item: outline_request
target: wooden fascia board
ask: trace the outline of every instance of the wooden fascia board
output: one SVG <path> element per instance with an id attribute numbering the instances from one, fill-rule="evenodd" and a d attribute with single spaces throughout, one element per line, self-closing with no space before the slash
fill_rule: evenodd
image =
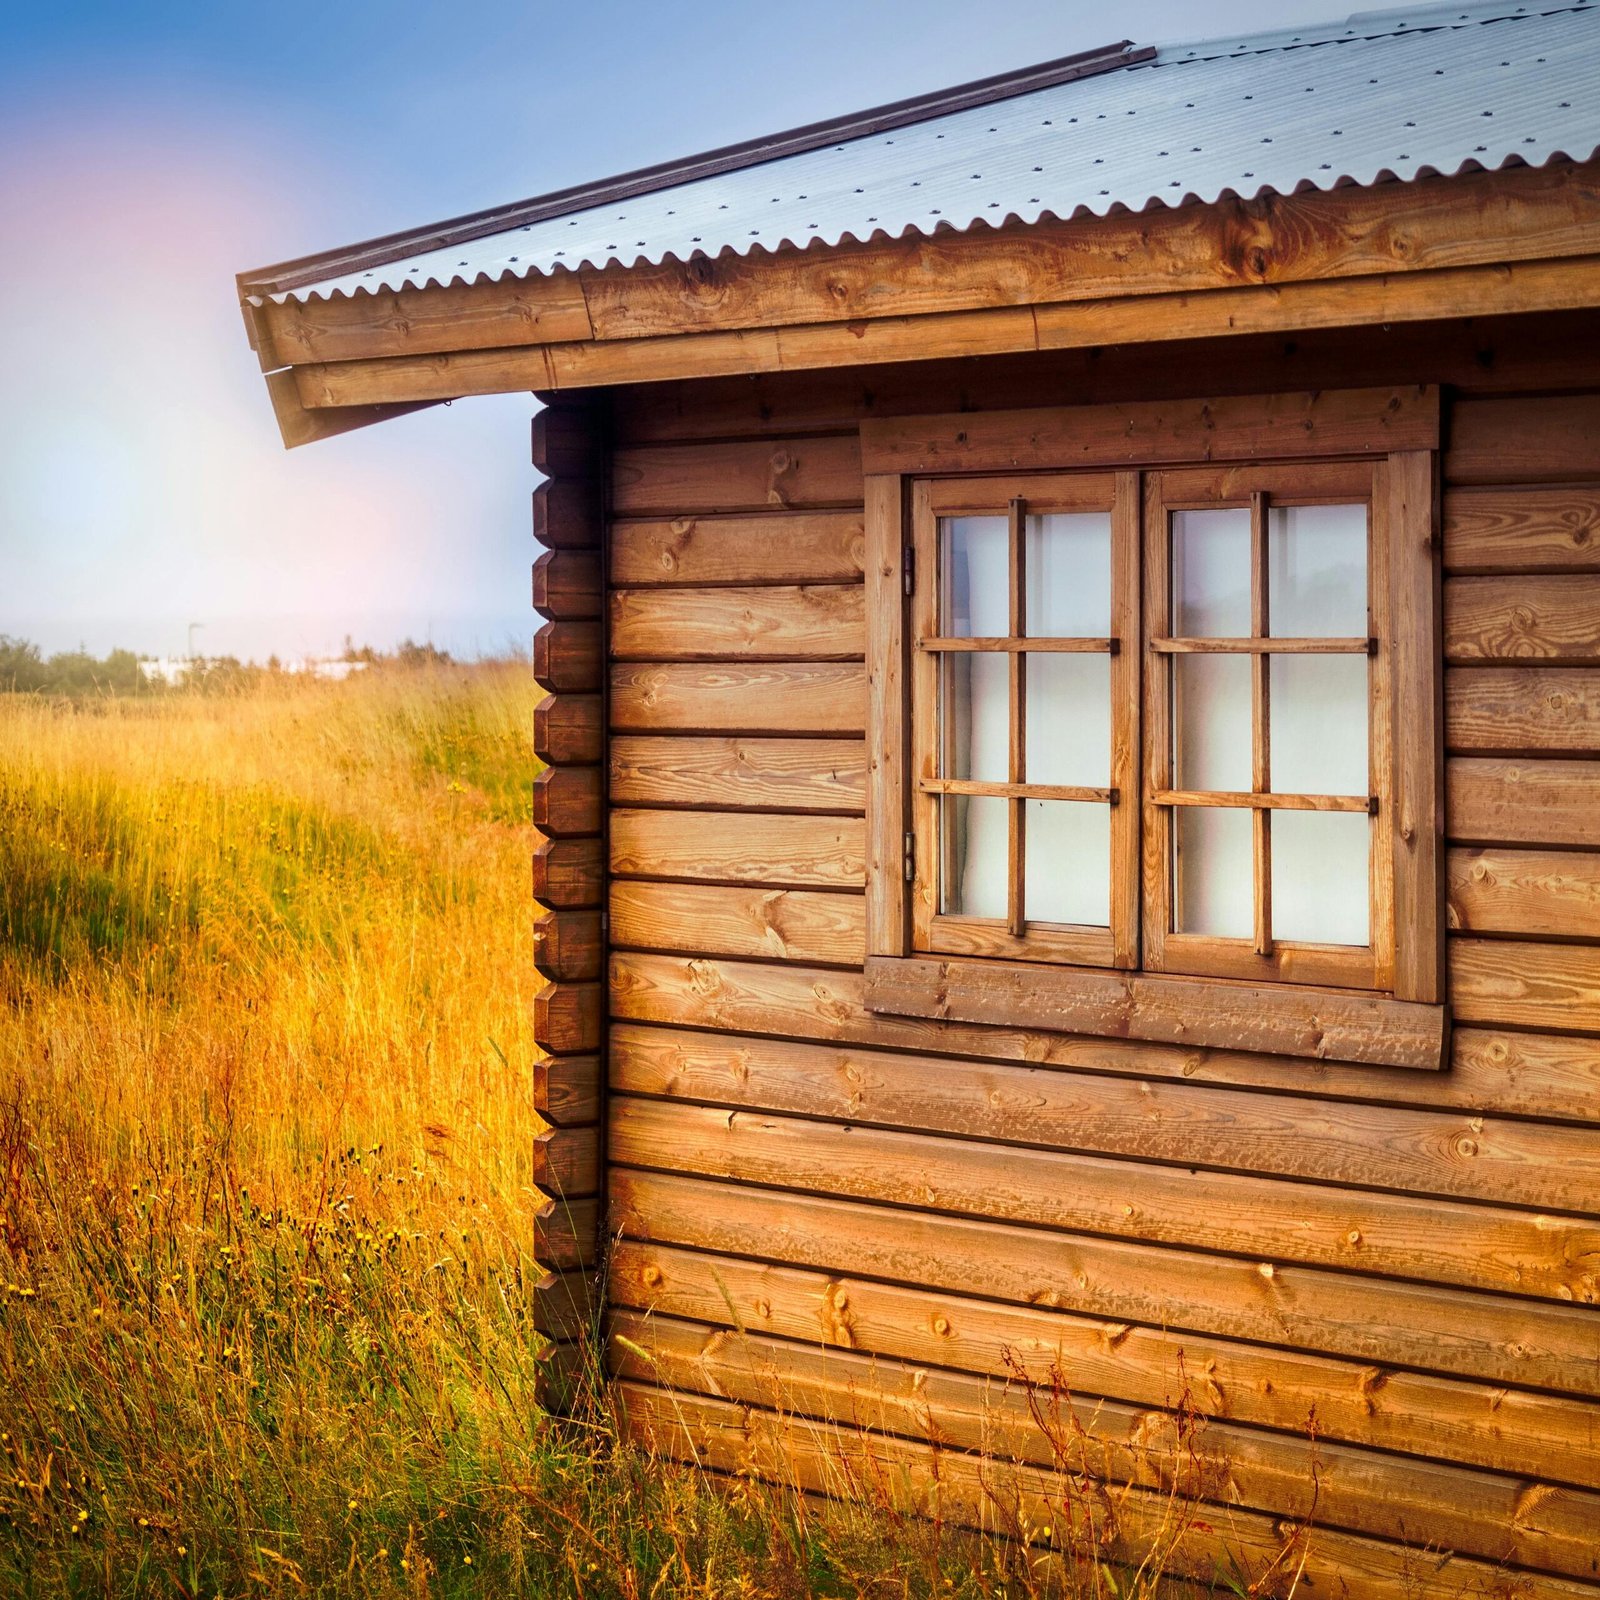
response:
<path id="1" fill-rule="evenodd" d="M 533 390 L 564 391 L 620 384 L 821 369 L 921 360 L 1437 320 L 1528 312 L 1572 310 L 1600 306 L 1599 254 L 1568 260 L 1460 268 L 1391 276 L 880 319 L 869 322 L 679 335 L 626 341 L 589 341 L 375 360 L 308 364 L 292 369 L 302 405 L 309 409 Z"/>
<path id="2" fill-rule="evenodd" d="M 301 402 L 292 370 L 282 369 L 266 374 L 267 389 L 284 446 L 289 449 L 388 420 L 440 403 L 434 400 L 423 400 L 308 409 Z"/>
<path id="3" fill-rule="evenodd" d="M 491 284 L 411 288 L 328 300 L 251 303 L 262 330 L 257 337 L 284 364 L 364 360 L 834 324 L 853 327 L 896 318 L 1376 277 L 1600 254 L 1600 162 L 1236 200 L 1022 228 L 980 229 L 848 246 L 571 272 Z"/>

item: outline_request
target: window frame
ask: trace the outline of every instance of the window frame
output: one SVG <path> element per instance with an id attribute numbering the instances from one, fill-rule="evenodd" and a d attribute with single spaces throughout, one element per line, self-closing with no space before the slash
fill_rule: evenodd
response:
<path id="1" fill-rule="evenodd" d="M 1442 660 L 1438 522 L 1439 397 L 1436 388 L 1408 387 L 1045 408 L 1027 411 L 868 420 L 861 428 L 866 498 L 868 840 L 866 1005 L 884 1013 L 1396 1066 L 1438 1069 L 1447 1058 L 1449 1019 L 1444 1000 Z M 912 732 L 915 619 L 917 482 L 1100 471 L 1139 477 L 1147 486 L 1176 469 L 1346 468 L 1354 461 L 1370 471 L 1369 604 L 1386 610 L 1389 647 L 1373 657 L 1376 703 L 1388 711 L 1371 728 L 1390 766 L 1392 794 L 1378 822 L 1391 866 L 1391 911 L 1372 910 L 1375 937 L 1383 914 L 1393 920 L 1393 970 L 1373 972 L 1385 987 L 1348 988 L 1308 981 L 1315 964 L 1298 958 L 1266 982 L 1252 962 L 1243 975 L 1189 976 L 1151 965 L 1148 928 L 1140 928 L 1136 967 L 1057 965 L 1034 958 L 919 951 L 911 893 L 927 828 L 917 809 Z M 1138 647 L 1112 657 L 1135 664 L 1143 698 L 1150 669 L 1144 595 Z M 1148 588 L 1148 506 L 1140 499 L 1140 591 Z M 1142 785 L 1139 814 L 1141 922 L 1149 827 Z M 1143 736 L 1134 755 L 1142 773 Z"/>

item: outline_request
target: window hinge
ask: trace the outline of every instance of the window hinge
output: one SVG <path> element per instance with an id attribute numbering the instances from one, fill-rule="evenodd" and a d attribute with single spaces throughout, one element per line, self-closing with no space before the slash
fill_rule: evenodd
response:
<path id="1" fill-rule="evenodd" d="M 902 564 L 903 586 L 904 594 L 909 597 L 914 593 L 915 581 L 915 551 L 913 546 L 908 545 L 903 548 Z"/>
<path id="2" fill-rule="evenodd" d="M 914 882 L 915 868 L 915 834 L 908 830 L 904 835 L 903 842 L 903 871 L 905 882 Z"/>

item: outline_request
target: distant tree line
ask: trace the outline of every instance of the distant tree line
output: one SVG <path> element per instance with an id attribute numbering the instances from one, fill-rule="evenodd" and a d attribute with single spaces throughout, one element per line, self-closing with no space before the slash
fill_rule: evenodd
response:
<path id="1" fill-rule="evenodd" d="M 156 696 L 178 692 L 239 692 L 285 671 L 277 655 L 271 656 L 264 667 L 229 656 L 200 658 L 189 665 L 181 685 L 175 689 L 159 678 L 148 677 L 141 671 L 136 653 L 116 648 L 100 659 L 83 649 L 44 656 L 37 644 L 0 633 L 0 692 L 66 696 Z M 348 637 L 341 659 L 380 669 L 411 669 L 452 665 L 451 654 L 430 644 L 404 640 L 391 652 L 381 652 L 369 646 L 356 647 Z"/>

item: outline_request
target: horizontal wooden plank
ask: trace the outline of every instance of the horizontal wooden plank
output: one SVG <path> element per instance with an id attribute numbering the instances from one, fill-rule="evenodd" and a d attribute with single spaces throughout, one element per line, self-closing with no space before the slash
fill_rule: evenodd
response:
<path id="1" fill-rule="evenodd" d="M 539 831 L 552 836 L 592 834 L 600 832 L 604 802 L 604 770 L 597 766 L 549 766 L 536 775 L 533 787 L 533 820 Z"/>
<path id="2" fill-rule="evenodd" d="M 1538 574 L 1455 577 L 1444 584 L 1444 647 L 1446 659 L 1455 662 L 1520 660 L 1592 665 L 1600 660 L 1600 574 Z"/>
<path id="3" fill-rule="evenodd" d="M 864 574 L 864 517 L 856 512 L 765 512 L 757 516 L 693 517 L 645 521 L 614 521 L 611 530 L 611 580 L 621 586 L 679 585 L 703 587 L 767 583 L 858 582 Z"/>
<path id="4" fill-rule="evenodd" d="M 603 521 L 599 483 L 585 480 L 562 481 L 548 480 L 532 491 L 533 529 L 535 540 L 548 550 L 591 550 L 600 548 Z"/>
<path id="5" fill-rule="evenodd" d="M 1437 1070 L 1445 1061 L 1447 1018 L 1442 1008 L 1346 992 L 1229 983 L 1172 976 L 1048 969 L 1036 964 L 873 957 L 867 964 L 867 1009 L 895 1014 L 1264 1052 L 1365 1064 Z"/>
<path id="6" fill-rule="evenodd" d="M 865 805 L 866 759 L 864 742 L 853 740 L 758 738 L 633 737 L 618 735 L 610 741 L 610 792 L 612 804 L 860 813 Z"/>
<path id="7" fill-rule="evenodd" d="M 1454 937 L 1449 942 L 1450 991 L 1455 1014 L 1464 1021 L 1600 1034 L 1600 947 L 1582 946 Z"/>
<path id="8" fill-rule="evenodd" d="M 1465 1593 L 1490 1594 L 1514 1580 L 1497 1566 L 1468 1557 L 1420 1556 L 1411 1548 L 1329 1528 L 1304 1529 L 1299 1523 L 1232 1506 L 1210 1518 L 1185 1513 L 1184 1473 L 1158 1490 L 1123 1488 L 1110 1503 L 1087 1493 L 1071 1458 L 1050 1469 L 758 1409 L 711 1397 L 683 1395 L 629 1381 L 619 1384 L 624 1429 L 651 1451 L 730 1475 L 770 1478 L 786 1489 L 863 1502 L 880 1517 L 910 1515 L 1046 1543 L 1066 1518 L 1073 1533 L 1061 1542 L 1075 1552 L 1093 1548 L 1106 1567 L 1139 1567 L 1157 1549 L 1166 1572 L 1213 1585 L 1220 1571 L 1264 1594 L 1279 1573 L 1292 1574 L 1294 1588 L 1356 1600 L 1457 1600 Z M 1515 1592 L 1529 1600 L 1592 1600 L 1596 1589 L 1588 1582 L 1551 1575 L 1517 1574 Z M 1034 1561 L 1037 1577 L 1056 1576 L 1043 1555 Z"/>
<path id="9" fill-rule="evenodd" d="M 547 982 L 533 997 L 533 1032 L 535 1043 L 551 1055 L 589 1054 L 598 1050 L 602 1040 L 605 1009 L 604 985 L 598 982 L 558 983 Z"/>
<path id="10" fill-rule="evenodd" d="M 1451 1071 L 1430 1075 L 1219 1050 L 1043 1033 L 1031 1029 L 894 1017 L 865 1011 L 863 974 L 700 958 L 629 953 L 611 957 L 609 986 L 612 1014 L 619 1019 L 748 1034 L 830 1041 L 999 1061 L 1019 1061 L 1071 1069 L 1389 1103 L 1600 1123 L 1600 1053 L 1586 1040 L 1458 1027 L 1453 1030 Z"/>
<path id="11" fill-rule="evenodd" d="M 1577 1212 L 1600 1212 L 1600 1135 L 1590 1129 L 1546 1125 L 1452 1110 L 1406 1109 L 1175 1082 L 1080 1074 L 1054 1066 L 1015 1065 L 616 1023 L 610 1033 L 610 1083 L 622 1093 L 1147 1160 Z M 1600 1229 L 1597 1224 L 1591 1248 L 1569 1255 L 1543 1291 L 1581 1299 L 1600 1296 Z"/>
<path id="12" fill-rule="evenodd" d="M 1446 481 L 1464 485 L 1508 485 L 1525 482 L 1579 481 L 1600 478 L 1600 393 L 1575 395 L 1465 399 L 1453 405 L 1449 443 L 1442 460 Z"/>
<path id="13" fill-rule="evenodd" d="M 602 474 L 607 426 L 607 409 L 603 402 L 587 396 L 551 397 L 532 415 L 530 427 L 530 464 L 542 474 L 556 479 L 597 478 Z"/>
<path id="14" fill-rule="evenodd" d="M 580 694 L 598 691 L 601 686 L 604 667 L 604 643 L 601 625 L 593 621 L 548 621 L 535 632 L 533 643 L 533 671 L 539 686 L 551 694 L 575 693 Z"/>
<path id="15" fill-rule="evenodd" d="M 1256 1261 L 1287 1262 L 1480 1290 L 1521 1292 L 1564 1302 L 1600 1301 L 1600 1222 L 1418 1196 L 1293 1182 L 1277 1178 L 1161 1165 L 824 1121 L 613 1095 L 608 1105 L 607 1158 L 616 1163 L 1139 1242 L 1219 1251 Z M 1590 1318 L 1591 1352 L 1600 1357 L 1600 1313 Z M 1524 1306 L 1517 1317 L 1536 1323 L 1540 1313 Z M 1600 1387 L 1600 1363 L 1591 1380 Z"/>
<path id="16" fill-rule="evenodd" d="M 553 909 L 594 908 L 603 905 L 605 885 L 605 843 L 597 837 L 540 838 L 533 853 L 532 891 L 536 902 Z"/>
<path id="17" fill-rule="evenodd" d="M 1458 839 L 1511 844 L 1538 844 L 1600 847 L 1600 761 L 1550 760 L 1516 760 L 1457 757 L 1446 764 L 1447 818 L 1450 835 Z"/>
<path id="18" fill-rule="evenodd" d="M 859 507 L 863 495 L 860 440 L 853 434 L 840 437 L 812 437 L 786 441 L 751 441 L 670 446 L 642 446 L 617 450 L 612 457 L 612 511 L 621 517 L 834 507 Z"/>
<path id="19" fill-rule="evenodd" d="M 607 1287 L 612 1303 L 642 1310 L 962 1370 L 1008 1381 L 1021 1369 L 1037 1381 L 1059 1371 L 1073 1393 L 1162 1408 L 1186 1391 L 1201 1416 L 1317 1434 L 1361 1445 L 1529 1475 L 1551 1474 L 1576 1484 L 1600 1485 L 1600 1418 L 1593 1409 L 1553 1396 L 1122 1322 L 1111 1323 L 1047 1307 L 997 1304 L 950 1293 L 627 1240 L 615 1247 Z"/>
<path id="20" fill-rule="evenodd" d="M 534 964 L 540 975 L 554 981 L 581 981 L 599 978 L 605 961 L 606 949 L 599 910 L 545 910 L 533 919 L 533 939 Z"/>
<path id="21" fill-rule="evenodd" d="M 597 1322 L 593 1274 L 583 1267 L 547 1273 L 533 1285 L 531 1298 L 533 1322 L 536 1330 L 547 1339 L 567 1344 L 586 1342 L 595 1331 Z"/>
<path id="22" fill-rule="evenodd" d="M 809 890 L 790 890 L 626 881 L 613 881 L 610 891 L 611 939 L 614 946 L 762 957 L 766 959 L 860 964 L 864 953 L 864 901 L 860 895 Z"/>
<path id="23" fill-rule="evenodd" d="M 534 1231 L 533 1246 L 535 1259 L 541 1267 L 553 1271 L 592 1266 L 598 1256 L 600 1202 L 595 1199 L 561 1199 L 548 1197 L 533 1211 Z"/>
<path id="24" fill-rule="evenodd" d="M 547 550 L 534 562 L 532 578 L 532 603 L 534 609 L 548 620 L 595 620 L 601 616 L 603 587 L 599 552 L 595 550 Z"/>
<path id="25" fill-rule="evenodd" d="M 1447 573 L 1600 571 L 1600 487 L 1565 485 L 1555 488 L 1524 487 L 1453 490 L 1443 498 L 1443 554 Z"/>
<path id="26" fill-rule="evenodd" d="M 658 811 L 613 809 L 610 819 L 610 871 L 621 876 L 861 889 L 865 879 L 865 827 L 861 819 L 772 815 L 755 813 Z"/>
<path id="27" fill-rule="evenodd" d="M 540 760 L 555 765 L 599 762 L 604 756 L 604 715 L 601 697 L 597 695 L 549 695 L 540 702 L 534 712 L 534 752 Z"/>
<path id="28" fill-rule="evenodd" d="M 1035 410 L 866 420 L 861 427 L 863 461 L 867 471 L 909 473 L 1001 471 L 1071 467 L 1267 460 L 1311 454 L 1348 455 L 1435 448 L 1439 433 L 1439 398 L 1436 388 L 1337 390 L 1255 397 L 1123 402 L 1115 405 L 1054 407 Z"/>
<path id="29" fill-rule="evenodd" d="M 1589 1396 L 1600 1392 L 1593 1308 L 1527 1301 L 1299 1266 L 1276 1266 L 1217 1255 L 807 1194 L 734 1186 L 673 1174 L 612 1167 L 608 1175 L 611 1228 L 626 1237 L 949 1291 L 992 1301 L 1056 1308 L 1120 1323 L 1185 1330 L 1473 1379 Z"/>
<path id="30" fill-rule="evenodd" d="M 610 600 L 610 648 L 614 658 L 626 660 L 814 659 L 823 660 L 860 659 L 866 650 L 863 591 L 859 585 L 830 585 L 617 590 Z"/>
<path id="31" fill-rule="evenodd" d="M 660 664 L 615 666 L 611 676 L 612 727 L 623 732 L 711 732 L 860 734 L 864 730 L 866 709 L 866 673 L 860 664 L 796 663 Z"/>
<path id="32" fill-rule="evenodd" d="M 1529 751 L 1582 754 L 1600 751 L 1600 668 L 1566 667 L 1453 668 L 1445 673 L 1445 721 L 1447 745 L 1454 751 L 1517 753 Z"/>
<path id="33" fill-rule="evenodd" d="M 1592 1572 L 1600 1499 L 1592 1491 L 1528 1483 L 1455 1465 L 1400 1459 L 1324 1439 L 1297 1438 L 1217 1421 L 1197 1436 L 1169 1412 L 1079 1398 L 1048 1372 L 998 1385 L 978 1377 L 742 1330 L 709 1339 L 703 1324 L 621 1311 L 613 1318 L 610 1364 L 620 1378 L 655 1382 L 677 1392 L 706 1394 L 854 1428 L 880 1431 L 1048 1469 L 1060 1466 L 1063 1454 L 1092 1480 L 1170 1492 L 1174 1478 L 1201 1504 L 1217 1500 L 1335 1528 L 1573 1576 Z"/>
<path id="34" fill-rule="evenodd" d="M 1450 928 L 1460 931 L 1566 937 L 1600 938 L 1600 854 L 1490 848 L 1452 849 L 1448 856 L 1447 906 Z"/>
<path id="35" fill-rule="evenodd" d="M 603 1088 L 603 1073 L 600 1057 L 592 1055 L 543 1057 L 534 1063 L 534 1109 L 543 1120 L 558 1127 L 592 1124 L 599 1119 Z"/>
<path id="36" fill-rule="evenodd" d="M 559 1202 L 593 1196 L 599 1191 L 602 1155 L 600 1128 L 594 1124 L 587 1127 L 549 1128 L 536 1135 L 533 1142 L 532 1182 L 544 1195 Z"/>

